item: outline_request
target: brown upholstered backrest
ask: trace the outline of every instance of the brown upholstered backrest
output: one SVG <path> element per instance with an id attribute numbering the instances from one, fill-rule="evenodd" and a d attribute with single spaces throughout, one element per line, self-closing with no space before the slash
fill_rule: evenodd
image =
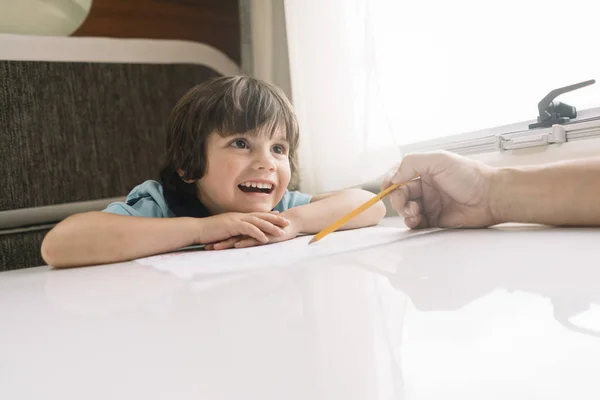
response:
<path id="1" fill-rule="evenodd" d="M 183 93 L 196 84 L 219 74 L 206 66 L 189 64 L 150 64 L 14 61 L 0 60 L 0 159 L 2 175 L 0 198 L 0 212 L 29 208 L 125 196 L 133 187 L 144 180 L 156 178 L 164 147 L 165 123 L 171 109 Z M 47 230 L 41 225 L 37 227 L 14 227 L 0 231 L 0 271 L 39 265 L 43 263 L 39 254 L 41 239 Z"/>

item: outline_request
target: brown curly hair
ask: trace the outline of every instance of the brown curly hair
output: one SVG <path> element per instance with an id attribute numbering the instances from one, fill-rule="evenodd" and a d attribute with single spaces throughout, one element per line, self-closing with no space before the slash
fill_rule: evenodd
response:
<path id="1" fill-rule="evenodd" d="M 295 185 L 297 180 L 297 151 L 299 140 L 299 129 L 297 119 L 291 103 L 280 89 L 265 82 L 246 76 L 228 76 L 208 80 L 190 89 L 178 102 L 172 111 L 167 128 L 166 153 L 160 175 L 164 190 L 181 197 L 196 197 L 196 184 L 186 184 L 184 180 L 197 180 L 203 177 L 207 168 L 206 146 L 209 135 L 213 133 L 226 137 L 244 133 L 268 134 L 272 136 L 281 130 L 289 144 L 289 159 L 292 176 L 291 186 Z M 181 178 L 177 170 L 185 171 Z"/>

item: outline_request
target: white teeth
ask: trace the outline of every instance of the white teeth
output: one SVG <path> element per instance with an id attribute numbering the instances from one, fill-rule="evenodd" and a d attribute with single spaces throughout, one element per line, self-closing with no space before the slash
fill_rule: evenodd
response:
<path id="1" fill-rule="evenodd" d="M 273 185 L 269 183 L 253 182 L 245 182 L 241 184 L 242 186 L 251 187 L 255 187 L 261 189 L 271 189 Z"/>

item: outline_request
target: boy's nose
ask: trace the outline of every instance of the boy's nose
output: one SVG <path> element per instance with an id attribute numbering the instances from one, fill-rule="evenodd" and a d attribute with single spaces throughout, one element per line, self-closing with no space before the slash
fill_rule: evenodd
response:
<path id="1" fill-rule="evenodd" d="M 262 153 L 258 155 L 257 156 L 254 163 L 255 168 L 259 170 L 275 170 L 276 166 L 273 156 L 269 152 L 268 154 Z"/>

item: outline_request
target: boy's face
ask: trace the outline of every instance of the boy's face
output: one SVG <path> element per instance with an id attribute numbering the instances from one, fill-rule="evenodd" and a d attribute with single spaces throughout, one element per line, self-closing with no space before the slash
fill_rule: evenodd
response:
<path id="1" fill-rule="evenodd" d="M 288 156 L 289 152 L 289 145 L 282 135 L 276 134 L 271 138 L 265 134 L 243 134 L 227 137 L 222 137 L 214 133 L 209 136 L 206 146 L 207 169 L 204 175 L 197 183 L 200 201 L 214 214 L 225 212 L 270 212 L 281 199 L 290 181 L 291 174 Z"/>

